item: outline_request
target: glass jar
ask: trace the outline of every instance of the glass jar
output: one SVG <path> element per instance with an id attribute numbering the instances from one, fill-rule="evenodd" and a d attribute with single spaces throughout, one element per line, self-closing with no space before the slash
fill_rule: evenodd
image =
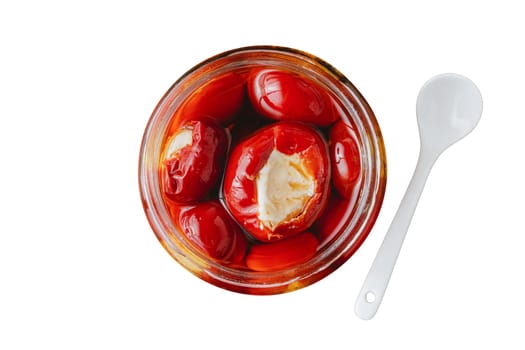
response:
<path id="1" fill-rule="evenodd" d="M 375 222 L 382 204 L 386 183 L 386 157 L 381 132 L 373 112 L 362 95 L 347 78 L 328 63 L 312 55 L 295 49 L 271 46 L 255 46 L 236 49 L 219 54 L 200 63 L 188 71 L 171 86 L 155 108 L 145 130 L 140 152 L 139 169 L 140 192 L 145 213 L 154 232 L 168 253 L 185 268 L 200 278 L 212 284 L 232 291 L 250 294 L 276 294 L 298 289 L 318 281 L 332 272 L 351 257 L 366 238 Z M 204 84 L 216 77 L 232 71 L 244 74 L 257 67 L 280 69 L 300 74 L 315 82 L 333 98 L 344 122 L 351 126 L 354 131 L 360 158 L 360 168 L 353 198 L 345 210 L 344 221 L 327 224 L 335 230 L 322 242 L 315 254 L 307 260 L 296 265 L 273 271 L 253 271 L 246 268 L 226 265 L 204 254 L 187 240 L 174 221 L 168 203 L 162 194 L 159 173 L 162 151 L 168 130 L 176 124 L 177 112 L 186 100 Z"/>

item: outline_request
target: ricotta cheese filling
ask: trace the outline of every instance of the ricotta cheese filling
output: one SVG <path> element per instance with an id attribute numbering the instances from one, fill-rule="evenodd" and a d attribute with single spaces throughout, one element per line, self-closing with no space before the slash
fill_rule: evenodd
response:
<path id="1" fill-rule="evenodd" d="M 298 154 L 287 155 L 274 149 L 270 155 L 266 163 L 259 172 L 256 177 L 256 188 L 258 208 L 258 216 L 261 223 L 272 231 L 282 223 L 290 220 L 302 213 L 308 202 L 315 192 L 315 179 L 311 172 L 306 168 L 302 159 Z"/>
<path id="2" fill-rule="evenodd" d="M 193 135 L 192 129 L 185 128 L 172 137 L 169 143 L 165 155 L 167 156 L 164 158 L 168 159 L 172 158 L 175 153 L 186 146 L 192 144 L 192 133 Z"/>

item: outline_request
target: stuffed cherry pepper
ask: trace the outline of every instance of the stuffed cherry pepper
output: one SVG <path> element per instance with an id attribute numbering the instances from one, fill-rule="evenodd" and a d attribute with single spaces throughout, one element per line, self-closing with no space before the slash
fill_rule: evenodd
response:
<path id="1" fill-rule="evenodd" d="M 232 151 L 226 166 L 223 187 L 223 201 L 232 215 L 243 228 L 256 239 L 264 242 L 276 240 L 297 234 L 308 229 L 319 216 L 326 205 L 329 189 L 331 170 L 327 144 L 319 132 L 311 126 L 296 122 L 278 122 L 259 130 L 238 144 Z"/>
<path id="2" fill-rule="evenodd" d="M 361 172 L 361 157 L 355 132 L 352 127 L 343 121 L 339 121 L 330 129 L 329 138 L 329 146 L 332 169 L 332 181 L 335 188 L 343 197 L 348 198 L 352 197 Z"/>
<path id="3" fill-rule="evenodd" d="M 247 86 L 248 94 L 252 104 L 259 113 L 271 119 L 281 121 L 298 121 L 310 123 L 319 126 L 328 126 L 336 121 L 339 117 L 332 99 L 329 94 L 316 83 L 310 79 L 303 75 L 285 70 L 273 69 L 256 69 L 251 72 Z"/>
<path id="4" fill-rule="evenodd" d="M 191 243 L 195 247 L 205 255 L 217 261 L 227 264 L 240 264 L 244 257 L 247 246 L 246 239 L 235 222 L 230 217 L 220 203 L 216 201 L 209 201 L 190 205 L 182 206 L 176 209 L 178 222 L 181 232 Z"/>
<path id="5" fill-rule="evenodd" d="M 228 137 L 224 128 L 212 121 L 203 121 L 191 121 L 184 124 L 168 139 L 167 145 L 164 151 L 163 162 L 161 169 L 161 177 L 164 194 L 169 198 L 178 202 L 191 202 L 203 199 L 217 182 L 224 164 L 228 145 Z"/>

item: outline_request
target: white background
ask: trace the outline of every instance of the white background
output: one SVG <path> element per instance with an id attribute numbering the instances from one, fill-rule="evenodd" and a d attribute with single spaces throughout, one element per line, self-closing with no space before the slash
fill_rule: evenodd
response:
<path id="1" fill-rule="evenodd" d="M 290 349 L 480 348 L 521 349 L 525 348 L 525 290 L 523 150 L 525 77 L 525 12 L 518 7 L 519 1 L 296 1 L 193 1 L 94 1 L 88 2 L 32 1 L 2 2 L 0 9 L 0 349 Z M 389 162 L 388 184 L 383 209 L 368 240 L 344 266 L 317 284 L 290 294 L 268 297 L 240 295 L 216 288 L 192 276 L 166 254 L 149 227 L 140 204 L 137 181 L 137 160 L 142 133 L 153 107 L 171 84 L 189 68 L 207 57 L 231 48 L 256 44 L 274 44 L 299 48 L 327 60 L 344 73 L 359 88 L 373 108 L 383 131 Z M 429 179 L 381 308 L 373 321 L 362 321 L 353 314 L 354 301 L 411 176 L 419 146 L 414 104 L 419 88 L 431 75 L 453 71 L 470 77 L 479 86 L 484 98 L 484 113 L 476 131 L 441 155 Z"/>

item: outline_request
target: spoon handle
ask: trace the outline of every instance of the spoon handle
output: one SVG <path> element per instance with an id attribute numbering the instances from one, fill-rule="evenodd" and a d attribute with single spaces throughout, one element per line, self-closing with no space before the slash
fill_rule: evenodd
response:
<path id="1" fill-rule="evenodd" d="M 403 198 L 390 226 L 361 289 L 355 305 L 355 311 L 356 315 L 365 320 L 371 319 L 377 311 L 382 300 L 395 264 L 414 213 L 421 194 L 425 185 L 429 173 L 437 157 L 432 154 L 421 152 L 414 173 Z"/>

